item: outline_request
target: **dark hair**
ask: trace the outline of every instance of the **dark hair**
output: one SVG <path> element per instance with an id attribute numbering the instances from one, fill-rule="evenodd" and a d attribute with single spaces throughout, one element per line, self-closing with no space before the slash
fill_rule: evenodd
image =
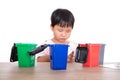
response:
<path id="1" fill-rule="evenodd" d="M 75 19 L 74 18 L 73 14 L 68 10 L 66 9 L 57 9 L 54 11 L 53 12 L 51 16 L 51 26 L 54 27 L 56 25 L 60 25 L 62 27 L 68 26 L 66 27 L 71 26 L 73 29 Z"/>

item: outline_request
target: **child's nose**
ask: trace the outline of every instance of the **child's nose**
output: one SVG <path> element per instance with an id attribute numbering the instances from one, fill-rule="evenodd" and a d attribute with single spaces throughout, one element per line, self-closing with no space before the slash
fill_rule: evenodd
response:
<path id="1" fill-rule="evenodd" d="M 62 36 L 66 36 L 67 35 L 65 31 L 64 33 L 63 31 Z"/>

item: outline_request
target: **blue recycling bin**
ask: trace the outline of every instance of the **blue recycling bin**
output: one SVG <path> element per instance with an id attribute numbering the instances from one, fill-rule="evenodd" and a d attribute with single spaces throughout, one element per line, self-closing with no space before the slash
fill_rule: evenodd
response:
<path id="1" fill-rule="evenodd" d="M 51 44 L 49 45 L 50 49 L 50 65 L 51 69 L 56 70 L 66 70 L 67 68 L 67 63 L 68 49 L 69 45 L 63 44 Z"/>

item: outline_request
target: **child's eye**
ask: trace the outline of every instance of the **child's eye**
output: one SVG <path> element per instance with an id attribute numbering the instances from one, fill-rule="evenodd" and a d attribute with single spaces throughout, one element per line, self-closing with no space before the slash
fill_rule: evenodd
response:
<path id="1" fill-rule="evenodd" d="M 68 30 L 65 32 L 69 33 L 72 31 Z"/>
<path id="2" fill-rule="evenodd" d="M 62 32 L 64 30 L 58 29 L 59 32 Z"/>

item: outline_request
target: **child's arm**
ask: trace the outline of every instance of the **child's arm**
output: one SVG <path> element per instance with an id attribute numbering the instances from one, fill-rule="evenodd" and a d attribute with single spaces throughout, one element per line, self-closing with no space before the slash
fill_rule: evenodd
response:
<path id="1" fill-rule="evenodd" d="M 37 55 L 37 62 L 50 62 L 50 59 L 49 50 L 50 52 L 49 47 L 46 48 L 46 49 L 38 54 Z"/>
<path id="2" fill-rule="evenodd" d="M 41 56 L 37 57 L 37 62 L 50 62 L 50 56 L 48 55 L 43 55 L 45 56 Z M 74 62 L 74 52 L 73 52 L 69 54 L 68 57 L 68 62 Z"/>
<path id="3" fill-rule="evenodd" d="M 45 56 L 41 56 L 37 57 L 37 62 L 50 62 L 50 56 L 48 55 L 43 55 Z"/>

